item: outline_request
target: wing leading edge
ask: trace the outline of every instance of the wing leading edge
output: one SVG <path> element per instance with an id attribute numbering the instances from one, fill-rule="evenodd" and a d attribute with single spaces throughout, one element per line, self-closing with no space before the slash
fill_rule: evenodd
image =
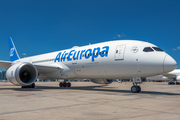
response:
<path id="1" fill-rule="evenodd" d="M 34 65 L 37 69 L 40 74 L 47 74 L 52 73 L 58 71 L 63 69 L 59 66 L 55 65 Z"/>

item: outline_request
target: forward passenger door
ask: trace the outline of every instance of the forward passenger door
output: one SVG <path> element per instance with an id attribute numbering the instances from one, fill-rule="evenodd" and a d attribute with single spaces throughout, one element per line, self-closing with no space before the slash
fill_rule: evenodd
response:
<path id="1" fill-rule="evenodd" d="M 115 61 L 122 60 L 124 60 L 124 54 L 126 45 L 118 45 L 115 50 Z"/>

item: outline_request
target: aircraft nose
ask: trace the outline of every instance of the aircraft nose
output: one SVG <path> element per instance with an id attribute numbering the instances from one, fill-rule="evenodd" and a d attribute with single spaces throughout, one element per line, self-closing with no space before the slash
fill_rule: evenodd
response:
<path id="1" fill-rule="evenodd" d="M 177 62 L 171 57 L 172 56 L 166 55 L 164 59 L 164 72 L 166 73 L 171 71 L 177 68 Z"/>

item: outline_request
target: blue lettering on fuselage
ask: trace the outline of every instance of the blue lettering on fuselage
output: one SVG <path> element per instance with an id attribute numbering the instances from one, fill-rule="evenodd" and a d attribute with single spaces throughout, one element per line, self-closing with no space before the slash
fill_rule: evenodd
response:
<path id="1" fill-rule="evenodd" d="M 103 46 L 101 51 L 101 48 L 100 47 L 99 47 L 92 49 L 91 48 L 86 50 L 78 50 L 80 51 L 71 50 L 70 52 L 66 52 L 66 51 L 58 53 L 58 55 L 56 57 L 54 62 L 62 62 L 66 60 L 67 57 L 67 61 L 77 60 L 81 60 L 83 56 L 84 57 L 87 59 L 91 58 L 93 63 L 95 60 L 95 58 L 99 57 L 97 56 L 104 57 L 108 57 L 109 46 L 104 46 L 104 48 Z"/>
<path id="2" fill-rule="evenodd" d="M 88 59 L 90 58 L 92 51 L 92 49 L 88 49 L 85 53 L 85 58 Z"/>
<path id="3" fill-rule="evenodd" d="M 78 60 L 78 58 L 80 51 L 76 52 L 78 51 L 75 51 L 73 56 L 73 60 Z M 77 52 L 77 56 L 76 54 Z"/>
<path id="4" fill-rule="evenodd" d="M 71 56 L 74 54 L 71 53 L 75 51 L 76 50 L 71 50 L 68 56 L 67 61 L 71 61 L 72 60 Z"/>

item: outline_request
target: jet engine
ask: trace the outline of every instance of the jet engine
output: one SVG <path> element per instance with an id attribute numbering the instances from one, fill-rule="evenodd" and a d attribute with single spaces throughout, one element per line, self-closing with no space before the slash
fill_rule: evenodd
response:
<path id="1" fill-rule="evenodd" d="M 115 80 L 111 79 L 90 79 L 93 83 L 102 84 L 110 84 Z"/>
<path id="2" fill-rule="evenodd" d="M 180 81 L 180 76 L 177 76 L 176 79 L 178 81 Z"/>
<path id="3" fill-rule="evenodd" d="M 18 63 L 13 65 L 7 70 L 6 75 L 7 79 L 12 83 L 15 85 L 23 86 L 27 86 L 33 84 L 38 76 L 38 73 L 36 67 L 29 63 Z"/>

